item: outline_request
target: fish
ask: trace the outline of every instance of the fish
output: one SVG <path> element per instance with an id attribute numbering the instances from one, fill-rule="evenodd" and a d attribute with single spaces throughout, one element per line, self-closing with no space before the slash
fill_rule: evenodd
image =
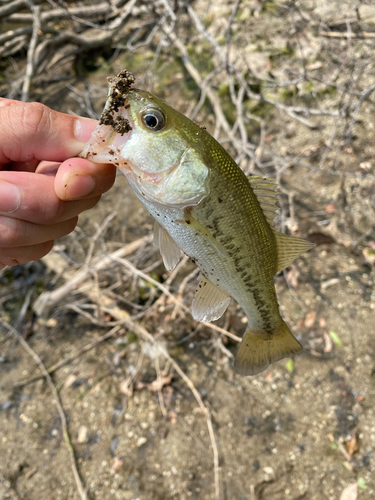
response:
<path id="1" fill-rule="evenodd" d="M 302 347 L 280 315 L 273 276 L 288 266 L 302 253 L 316 246 L 308 241 L 278 232 L 274 226 L 277 204 L 276 184 L 274 180 L 254 175 L 247 177 L 225 149 L 204 129 L 151 93 L 134 87 L 134 76 L 125 69 L 114 78 L 109 78 L 108 98 L 98 125 L 80 156 L 99 163 L 112 163 L 125 175 L 135 194 L 154 218 L 154 242 L 159 248 L 166 269 L 170 271 L 176 268 L 183 251 L 200 270 L 199 284 L 192 302 L 192 315 L 195 320 L 210 322 L 218 319 L 223 315 L 233 298 L 241 307 L 246 315 L 248 324 L 235 358 L 234 369 L 238 373 L 245 376 L 258 374 L 275 361 L 301 353 Z"/>

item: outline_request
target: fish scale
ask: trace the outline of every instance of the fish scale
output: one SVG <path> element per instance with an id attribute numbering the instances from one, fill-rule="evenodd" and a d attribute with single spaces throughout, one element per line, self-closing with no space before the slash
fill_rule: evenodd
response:
<path id="1" fill-rule="evenodd" d="M 199 320 L 215 320 L 224 313 L 231 296 L 239 303 L 248 318 L 248 325 L 236 356 L 235 370 L 244 375 L 253 375 L 265 369 L 271 362 L 301 352 L 301 347 L 280 315 L 273 280 L 274 274 L 289 265 L 299 254 L 314 246 L 308 242 L 279 233 L 272 227 L 276 199 L 274 181 L 254 176 L 248 178 L 221 145 L 207 132 L 149 92 L 132 88 L 133 77 L 125 70 L 110 82 L 109 97 L 99 125 L 80 155 L 93 161 L 114 163 L 126 176 L 134 192 L 157 222 L 155 229 L 155 241 L 159 246 L 166 267 L 170 271 L 176 266 L 180 256 L 180 249 L 196 263 L 202 273 L 192 307 L 192 315 Z M 119 116 L 122 133 L 118 131 Z"/>

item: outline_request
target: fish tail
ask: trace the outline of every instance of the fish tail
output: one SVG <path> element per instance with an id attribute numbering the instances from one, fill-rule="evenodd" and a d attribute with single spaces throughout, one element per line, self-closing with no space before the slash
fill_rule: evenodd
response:
<path id="1" fill-rule="evenodd" d="M 250 329 L 246 330 L 240 345 L 236 356 L 234 368 L 236 372 L 242 375 L 255 375 L 262 371 L 273 362 L 300 352 L 302 351 L 302 347 L 292 334 L 286 323 L 280 318 L 280 322 L 273 332 L 269 333 L 261 330 L 254 330 Z"/>

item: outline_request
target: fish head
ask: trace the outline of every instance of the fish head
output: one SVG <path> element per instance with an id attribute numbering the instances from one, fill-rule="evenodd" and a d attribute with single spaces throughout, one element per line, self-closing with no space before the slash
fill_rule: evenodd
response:
<path id="1" fill-rule="evenodd" d="M 99 124 L 80 155 L 94 162 L 115 164 L 127 178 L 136 194 L 150 202 L 173 207 L 183 207 L 197 205 L 209 192 L 208 184 L 209 170 L 198 147 L 201 130 L 196 124 L 169 106 L 165 102 L 148 92 L 137 89 L 130 89 L 119 99 L 120 105 L 113 106 L 113 99 L 108 99 Z"/>

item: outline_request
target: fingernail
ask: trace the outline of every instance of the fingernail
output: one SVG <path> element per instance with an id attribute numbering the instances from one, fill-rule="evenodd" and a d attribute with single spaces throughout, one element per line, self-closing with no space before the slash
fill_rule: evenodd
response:
<path id="1" fill-rule="evenodd" d="M 7 182 L 0 182 L 0 212 L 5 213 L 12 213 L 16 211 L 20 207 L 21 201 L 21 197 L 18 188 L 14 185 Z"/>
<path id="2" fill-rule="evenodd" d="M 90 119 L 81 118 L 75 120 L 74 127 L 74 132 L 75 138 L 79 141 L 83 143 L 87 143 L 96 127 L 98 125 L 97 121 Z"/>
<path id="3" fill-rule="evenodd" d="M 95 182 L 93 178 L 86 175 L 72 174 L 64 184 L 65 192 L 65 199 L 78 199 L 83 198 L 88 195 L 92 192 L 95 186 Z"/>

